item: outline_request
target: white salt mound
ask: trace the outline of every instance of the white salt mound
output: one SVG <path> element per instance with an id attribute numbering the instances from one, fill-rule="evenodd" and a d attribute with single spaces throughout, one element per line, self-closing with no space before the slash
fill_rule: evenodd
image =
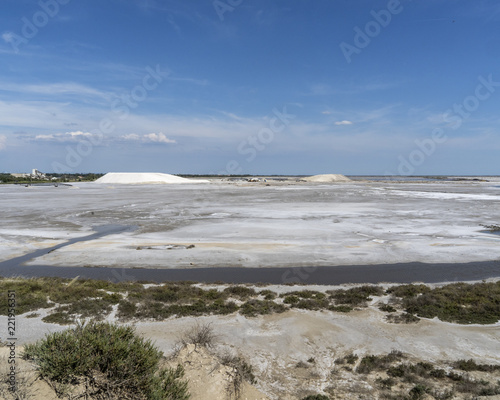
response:
<path id="1" fill-rule="evenodd" d="M 339 182 L 351 182 L 351 179 L 350 179 L 343 175 L 339 174 L 320 174 L 322 175 L 317 175 L 308 177 L 303 179 L 304 180 L 308 182 L 320 182 L 324 183 Z"/>
<path id="2" fill-rule="evenodd" d="M 189 179 L 169 174 L 159 173 L 108 173 L 95 181 L 95 183 L 104 184 L 168 184 L 191 183 L 208 183 L 208 180 L 201 180 Z"/>

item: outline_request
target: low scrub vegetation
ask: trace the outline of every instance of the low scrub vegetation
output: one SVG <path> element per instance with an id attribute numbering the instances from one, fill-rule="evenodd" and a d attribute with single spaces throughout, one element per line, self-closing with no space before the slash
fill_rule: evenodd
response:
<path id="1" fill-rule="evenodd" d="M 477 323 L 482 324 L 492 324 L 500 320 L 500 281 L 493 283 L 479 283 L 475 284 L 457 283 L 431 289 L 423 285 L 404 285 L 389 289 L 387 292 L 398 298 L 402 307 L 407 313 L 426 318 L 432 318 L 437 317 L 443 321 L 465 324 Z"/>
<path id="2" fill-rule="evenodd" d="M 419 318 L 412 314 L 405 312 L 404 312 L 400 314 L 394 314 L 392 313 L 386 316 L 386 320 L 389 322 L 398 324 L 401 323 L 408 324 L 412 323 L 416 323 L 420 321 L 420 318 Z"/>
<path id="3" fill-rule="evenodd" d="M 392 313 L 397 311 L 397 309 L 390 305 L 384 303 L 378 307 L 379 309 L 380 310 L 384 312 Z"/>
<path id="4" fill-rule="evenodd" d="M 391 364 L 404 358 L 404 355 L 399 351 L 394 350 L 390 353 L 386 355 L 382 356 L 368 355 L 362 358 L 356 370 L 357 373 L 367 374 L 375 370 L 383 370 L 388 368 Z"/>
<path id="5" fill-rule="evenodd" d="M 422 361 L 410 362 L 408 356 L 398 351 L 393 351 L 389 354 L 373 355 L 367 355 L 361 358 L 357 366 L 354 370 L 350 367 L 357 363 L 358 359 L 352 354 L 335 360 L 335 365 L 341 368 L 333 371 L 334 375 L 345 369 L 352 374 L 350 379 L 356 380 L 356 375 L 363 381 L 377 388 L 379 398 L 396 400 L 429 399 L 443 400 L 448 399 L 474 399 L 480 396 L 490 396 L 500 394 L 500 366 L 494 365 L 477 364 L 474 360 L 461 360 L 443 365 L 438 365 Z M 469 375 L 470 371 L 475 371 L 476 375 Z"/>
<path id="6" fill-rule="evenodd" d="M 331 299 L 335 300 L 336 304 L 340 304 L 345 305 L 356 307 L 357 306 L 366 306 L 367 302 L 372 300 L 371 296 L 381 296 L 384 292 L 382 288 L 378 286 L 370 286 L 366 285 L 364 286 L 356 287 L 346 290 L 342 290 L 328 291 Z"/>
<path id="7" fill-rule="evenodd" d="M 72 324 L 81 319 L 103 320 L 114 310 L 121 321 L 146 319 L 161 320 L 176 317 L 210 315 L 225 315 L 238 312 L 247 317 L 283 312 L 292 309 L 345 313 L 368 306 L 375 296 L 390 296 L 389 301 L 385 298 L 378 308 L 387 314 L 386 321 L 393 323 L 416 323 L 421 318 L 438 318 L 444 321 L 466 324 L 474 323 L 491 324 L 500 320 L 500 282 L 471 284 L 457 283 L 434 288 L 424 285 L 398 285 L 385 290 L 381 286 L 367 285 L 323 292 L 311 290 L 297 290 L 279 294 L 267 289 L 258 290 L 244 285 L 222 285 L 219 289 L 202 287 L 192 282 L 169 282 L 147 285 L 137 282 L 125 282 L 117 283 L 86 279 L 40 278 L 34 279 L 0 278 L 0 291 L 16 290 L 16 307 L 19 314 L 32 313 L 40 309 L 51 309 L 43 319 L 46 323 Z M 7 301 L 0 302 L 0 315 L 7 315 Z"/>
<path id="8" fill-rule="evenodd" d="M 184 373 L 183 368 L 179 365 L 175 368 L 160 368 L 159 364 L 163 354 L 153 346 L 152 342 L 137 336 L 131 327 L 114 325 L 107 323 L 91 323 L 87 325 L 79 325 L 73 329 L 47 335 L 44 339 L 26 346 L 22 357 L 26 360 L 32 361 L 37 367 L 39 374 L 54 387 L 58 396 L 72 398 L 71 390 L 77 388 L 84 391 L 77 397 L 90 398 L 157 399 L 188 400 L 187 382 L 182 380 Z"/>
<path id="9" fill-rule="evenodd" d="M 477 364 L 474 360 L 470 359 L 468 360 L 460 360 L 453 363 L 453 367 L 460 370 L 465 371 L 474 371 L 489 372 L 500 371 L 500 365 L 482 364 Z"/>
<path id="10" fill-rule="evenodd" d="M 359 358 L 356 354 L 352 353 L 350 353 L 343 357 L 335 360 L 335 364 L 339 364 L 341 365 L 345 364 L 354 365 L 357 361 Z"/>
<path id="11" fill-rule="evenodd" d="M 282 304 L 275 303 L 274 301 L 266 300 L 259 300 L 253 299 L 246 302 L 241 306 L 239 312 L 243 315 L 253 317 L 258 315 L 262 315 L 274 313 L 280 313 L 286 311 L 287 307 Z"/>

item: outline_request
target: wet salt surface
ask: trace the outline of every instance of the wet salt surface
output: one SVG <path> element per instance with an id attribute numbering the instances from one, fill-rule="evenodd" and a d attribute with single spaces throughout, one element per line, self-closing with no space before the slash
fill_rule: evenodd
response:
<path id="1" fill-rule="evenodd" d="M 500 276 L 498 265 L 500 250 L 498 234 L 484 231 L 483 225 L 497 225 L 500 220 L 498 183 L 446 182 L 424 183 L 356 182 L 341 184 L 239 184 L 223 182 L 200 185 L 131 186 L 127 185 L 104 186 L 86 183 L 62 190 L 48 187 L 29 188 L 8 186 L 0 186 L 0 207 L 3 217 L 0 226 L 0 268 L 0 274 L 82 276 L 117 280 L 134 279 L 161 281 L 167 279 L 237 282 L 241 281 L 282 283 L 298 281 L 306 283 L 387 282 L 476 280 Z M 108 227 L 106 232 L 91 232 L 94 226 Z M 135 230 L 125 228 L 136 225 Z"/>
<path id="2" fill-rule="evenodd" d="M 86 236 L 74 238 L 60 244 L 47 248 L 43 248 L 27 254 L 0 262 L 0 272 L 11 270 L 22 267 L 24 263 L 50 253 L 57 250 L 75 243 L 88 241 L 102 237 L 107 235 L 119 233 L 127 231 L 132 231 L 137 228 L 132 226 L 112 225 L 105 225 L 92 227 L 94 233 Z"/>

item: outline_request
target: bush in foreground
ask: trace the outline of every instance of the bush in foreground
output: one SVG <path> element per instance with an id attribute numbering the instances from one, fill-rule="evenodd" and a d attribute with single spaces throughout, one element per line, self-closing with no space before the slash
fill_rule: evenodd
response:
<path id="1" fill-rule="evenodd" d="M 163 353 L 154 347 L 151 341 L 136 336 L 133 328 L 126 326 L 119 326 L 107 323 L 91 323 L 87 325 L 80 325 L 73 329 L 47 335 L 44 339 L 25 347 L 23 358 L 34 362 L 38 368 L 40 375 L 52 383 L 59 395 L 64 395 L 68 385 L 79 385 L 85 388 L 85 397 L 97 399 L 103 398 L 171 400 L 184 400 L 189 398 L 187 383 L 181 379 L 185 373 L 180 365 L 175 369 L 165 369 L 158 367 Z"/>

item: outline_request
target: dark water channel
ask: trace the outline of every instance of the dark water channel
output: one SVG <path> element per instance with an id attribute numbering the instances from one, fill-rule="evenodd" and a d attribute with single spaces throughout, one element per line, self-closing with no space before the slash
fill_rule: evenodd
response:
<path id="1" fill-rule="evenodd" d="M 278 284 L 293 283 L 333 285 L 351 283 L 382 283 L 386 282 L 401 283 L 421 282 L 430 283 L 462 281 L 474 281 L 500 277 L 500 260 L 465 263 L 446 263 L 432 264 L 415 262 L 391 264 L 308 267 L 272 268 L 251 268 L 235 267 L 175 269 L 122 268 L 92 267 L 57 267 L 45 265 L 24 265 L 24 263 L 58 249 L 79 242 L 91 240 L 108 235 L 136 229 L 135 227 L 118 225 L 107 225 L 94 228 L 95 233 L 68 241 L 50 248 L 41 249 L 0 263 L 0 275 L 6 277 L 13 276 L 36 277 L 48 276 L 70 278 L 76 277 L 107 280 L 116 282 L 133 280 L 158 282 L 169 281 L 184 281 L 238 283 L 261 283 Z"/>

